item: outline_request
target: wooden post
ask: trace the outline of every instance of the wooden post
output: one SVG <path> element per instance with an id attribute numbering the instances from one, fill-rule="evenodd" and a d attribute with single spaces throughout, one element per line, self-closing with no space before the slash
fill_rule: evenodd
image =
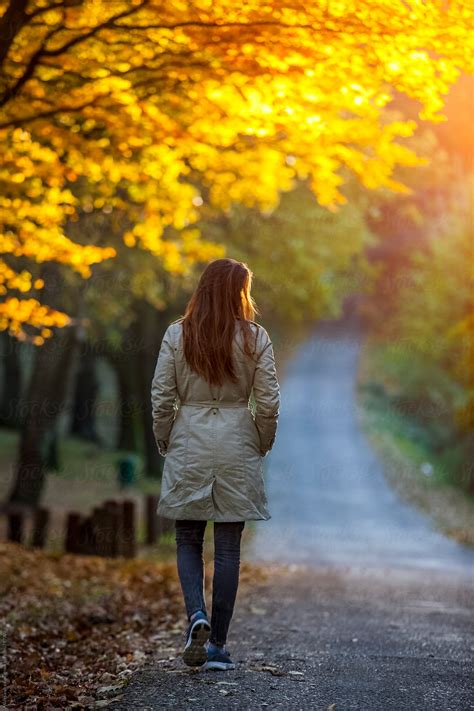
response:
<path id="1" fill-rule="evenodd" d="M 135 502 L 132 500 L 124 500 L 122 504 L 122 516 L 123 526 L 122 533 L 123 537 L 122 542 L 122 555 L 127 558 L 133 558 L 136 554 L 136 541 L 135 518 Z"/>
<path id="2" fill-rule="evenodd" d="M 84 555 L 96 555 L 96 545 L 95 532 L 92 520 L 92 517 L 86 517 L 81 522 L 79 529 L 79 545 L 80 547 L 79 552 Z"/>
<path id="3" fill-rule="evenodd" d="M 96 554 L 105 557 L 110 557 L 110 513 L 104 504 L 95 511 L 94 522 L 96 546 Z"/>
<path id="4" fill-rule="evenodd" d="M 131 500 L 126 500 L 120 503 L 114 500 L 107 500 L 100 507 L 95 507 L 89 517 L 84 517 L 76 512 L 69 513 L 67 520 L 66 545 L 66 551 L 86 555 L 98 555 L 104 557 L 112 557 L 123 556 L 129 558 L 135 557 L 136 551 L 136 527 L 135 502 Z"/>
<path id="5" fill-rule="evenodd" d="M 79 539 L 80 535 L 81 515 L 77 512 L 70 512 L 67 517 L 66 532 L 65 551 L 69 553 L 78 553 L 80 548 L 80 541 Z"/>
<path id="6" fill-rule="evenodd" d="M 107 514 L 104 507 L 100 506 L 94 508 L 92 514 L 92 527 L 94 531 L 95 554 L 99 556 L 107 556 L 107 548 L 105 531 L 106 527 L 106 520 Z"/>
<path id="7" fill-rule="evenodd" d="M 31 546 L 39 548 L 44 548 L 46 543 L 49 521 L 50 517 L 49 510 L 42 508 L 40 508 L 35 511 L 33 523 L 33 528 L 31 542 Z"/>
<path id="8" fill-rule="evenodd" d="M 105 530 L 107 555 L 111 557 L 117 557 L 119 554 L 119 544 L 121 537 L 120 531 L 121 527 L 121 512 L 118 503 L 113 500 L 106 501 L 104 506 L 106 514 L 106 532 Z"/>
<path id="9" fill-rule="evenodd" d="M 24 519 L 23 514 L 19 511 L 10 511 L 8 515 L 8 540 L 12 542 L 22 543 L 24 530 L 23 529 Z"/>
<path id="10" fill-rule="evenodd" d="M 155 544 L 158 539 L 158 519 L 156 511 L 157 510 L 158 498 L 156 495 L 146 495 L 146 544 L 151 545 Z"/>
<path id="11" fill-rule="evenodd" d="M 124 528 L 123 507 L 122 502 L 117 502 L 116 507 L 116 512 L 115 545 L 116 556 L 123 556 L 124 548 Z"/>

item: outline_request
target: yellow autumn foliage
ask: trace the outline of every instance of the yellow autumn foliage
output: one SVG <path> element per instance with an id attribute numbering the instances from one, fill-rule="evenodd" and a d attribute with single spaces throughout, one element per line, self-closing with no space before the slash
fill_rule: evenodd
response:
<path id="1" fill-rule="evenodd" d="M 184 273 L 196 261 L 221 255 L 221 247 L 202 242 L 191 229 L 205 211 L 227 210 L 233 202 L 270 210 L 277 205 L 280 193 L 291 188 L 296 178 L 308 178 L 318 201 L 332 210 L 345 201 L 341 188 L 345 171 L 355 174 L 367 189 L 408 190 L 392 177 L 396 166 L 415 166 L 423 162 L 403 141 L 414 133 L 417 123 L 387 114 L 394 91 L 418 101 L 420 120 L 441 121 L 444 96 L 461 71 L 473 71 L 473 7 L 461 0 L 445 3 L 433 0 L 408 4 L 402 0 L 343 0 L 305 3 L 283 0 L 237 2 L 231 0 L 63 0 L 0 0 L 0 219 L 0 250 L 6 261 L 0 272 L 0 327 L 21 331 L 21 324 L 40 325 L 38 306 L 19 307 L 9 291 L 28 292 L 32 277 L 21 270 L 17 275 L 9 260 L 26 257 L 37 264 L 51 259 L 68 265 L 86 279 L 93 265 L 116 255 L 112 245 L 79 244 L 68 236 L 68 226 L 84 212 L 126 210 L 134 226 L 123 230 L 125 245 L 149 250 L 172 273 Z M 178 242 L 164 239 L 166 228 L 186 232 Z"/>

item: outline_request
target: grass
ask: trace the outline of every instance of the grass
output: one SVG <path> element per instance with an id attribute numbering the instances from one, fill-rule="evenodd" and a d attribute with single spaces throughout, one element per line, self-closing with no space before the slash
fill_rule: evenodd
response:
<path id="1" fill-rule="evenodd" d="M 452 483 L 449 469 L 450 461 L 449 455 L 438 456 L 428 447 L 429 438 L 423 430 L 422 424 L 404 416 L 392 408 L 377 383 L 376 358 L 369 343 L 365 342 L 361 349 L 357 387 L 358 419 L 363 430 L 384 464 L 385 474 L 390 484 L 402 499 L 412 504 L 431 519 L 438 530 L 466 545 L 474 546 L 474 498 Z"/>
<path id="2" fill-rule="evenodd" d="M 114 496 L 119 490 L 117 479 L 117 462 L 125 453 L 104 448 L 73 438 L 66 438 L 59 443 L 61 466 L 60 471 L 48 473 L 48 481 L 43 501 L 46 504 L 50 496 L 54 496 L 59 502 L 69 505 L 77 503 L 78 511 L 97 501 L 96 492 L 105 493 L 106 496 Z M 10 430 L 0 430 L 0 449 L 2 453 L 2 464 L 0 468 L 0 496 L 4 497 L 11 485 L 18 445 L 19 432 Z M 141 473 L 132 489 L 142 493 L 160 488 L 157 480 L 147 480 Z"/>

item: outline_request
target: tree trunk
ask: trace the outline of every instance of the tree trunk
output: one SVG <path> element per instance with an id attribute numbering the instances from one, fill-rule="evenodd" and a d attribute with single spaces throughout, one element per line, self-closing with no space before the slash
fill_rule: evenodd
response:
<path id="1" fill-rule="evenodd" d="M 54 439 L 57 420 L 64 406 L 67 392 L 68 376 L 73 360 L 76 341 L 76 329 L 67 326 L 65 332 L 56 334 L 42 346 L 37 348 L 33 370 L 25 404 L 25 417 L 22 430 L 15 481 L 9 499 L 11 503 L 37 507 L 40 501 L 45 481 L 50 444 Z"/>
<path id="2" fill-rule="evenodd" d="M 160 478 L 162 474 L 164 461 L 157 448 L 152 427 L 151 388 L 151 384 L 161 339 L 167 323 L 168 312 L 160 312 L 147 302 L 142 301 L 136 304 L 137 317 L 135 322 L 137 347 L 134 352 L 135 362 L 135 372 L 137 373 L 142 417 L 142 426 L 145 455 L 145 471 L 148 477 Z"/>
<path id="3" fill-rule="evenodd" d="M 115 368 L 118 380 L 119 396 L 119 432 L 117 445 L 118 449 L 134 452 L 139 452 L 139 433 L 140 429 L 139 412 L 139 405 L 136 393 L 136 384 L 133 369 L 133 363 L 126 359 L 120 359 L 115 364 Z"/>
<path id="4" fill-rule="evenodd" d="M 96 371 L 96 355 L 88 342 L 82 344 L 79 368 L 76 376 L 73 403 L 71 429 L 71 434 L 86 440 L 98 443 L 101 441 L 97 431 L 96 422 L 96 407 L 99 390 L 99 383 Z"/>
<path id="5" fill-rule="evenodd" d="M 21 425 L 20 418 L 20 403 L 22 383 L 22 378 L 20 356 L 21 342 L 4 332 L 2 335 L 3 347 L 3 367 L 0 409 L 0 426 L 13 428 L 17 428 Z"/>
<path id="6" fill-rule="evenodd" d="M 40 501 L 49 462 L 54 454 L 54 445 L 57 421 L 64 407 L 68 390 L 70 375 L 78 342 L 77 335 L 77 326 L 70 325 L 58 330 L 43 345 L 35 348 L 34 362 L 27 393 L 23 405 L 24 416 L 14 483 L 9 498 L 10 503 L 25 505 L 31 507 L 37 507 Z M 51 308 L 62 308 L 65 296 L 64 284 L 60 265 L 53 262 L 48 262 L 43 265 L 41 276 L 45 283 L 44 294 L 45 300 Z M 80 308 L 81 298 L 80 294 L 75 296 L 75 302 Z"/>
<path id="7" fill-rule="evenodd" d="M 7 8 L 0 20 L 0 36 L 2 40 L 0 44 L 0 66 L 2 65 L 14 40 L 21 29 L 28 19 L 26 12 L 28 0 L 10 0 Z"/>
<path id="8" fill-rule="evenodd" d="M 107 344 L 102 344 L 103 354 L 116 373 L 118 390 L 119 406 L 119 431 L 117 443 L 117 449 L 133 452 L 139 452 L 141 423 L 140 412 L 140 402 L 137 392 L 138 388 L 135 363 L 133 356 L 136 345 L 135 340 L 134 327 L 130 327 L 123 331 L 120 349 L 116 349 Z"/>

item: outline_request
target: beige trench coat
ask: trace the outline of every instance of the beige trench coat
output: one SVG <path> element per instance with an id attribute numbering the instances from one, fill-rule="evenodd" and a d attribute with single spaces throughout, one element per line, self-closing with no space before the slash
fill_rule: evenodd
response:
<path id="1" fill-rule="evenodd" d="M 243 352 L 243 335 L 237 318 L 233 349 L 234 365 L 238 378 L 238 383 L 227 382 L 221 386 L 212 386 L 190 369 L 184 357 L 181 318 L 168 326 L 163 338 L 151 387 L 153 429 L 158 449 L 165 458 L 158 512 L 164 518 L 227 521 L 270 519 L 265 492 L 263 458 L 274 444 L 280 407 L 280 390 L 276 372 L 272 343 L 267 332 L 261 325 L 251 321 L 251 328 L 257 333 L 256 350 L 258 357 L 253 361 Z M 254 414 L 248 405 L 252 395 Z"/>

